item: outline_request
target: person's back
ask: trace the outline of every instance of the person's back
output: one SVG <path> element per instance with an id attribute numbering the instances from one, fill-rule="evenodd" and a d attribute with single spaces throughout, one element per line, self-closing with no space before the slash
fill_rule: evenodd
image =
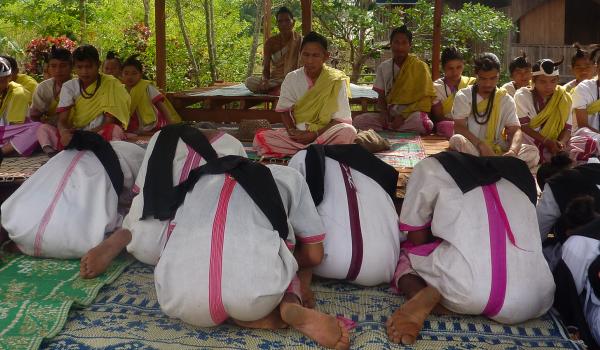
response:
<path id="1" fill-rule="evenodd" d="M 430 249 L 409 251 L 410 262 L 415 271 L 430 285 L 438 289 L 442 296 L 442 305 L 455 312 L 466 314 L 483 314 L 501 323 L 516 323 L 540 316 L 551 307 L 554 290 L 552 276 L 543 255 L 534 205 L 525 193 L 513 183 L 503 178 L 493 184 L 476 187 L 465 193 L 457 186 L 455 180 L 437 159 L 427 158 L 416 165 L 407 186 L 407 192 L 400 217 L 401 227 L 423 227 L 430 226 L 433 236 L 439 239 Z M 522 284 L 524 280 L 528 281 L 527 285 Z"/>
<path id="2" fill-rule="evenodd" d="M 158 261 L 161 249 L 164 245 L 170 228 L 170 220 L 161 221 L 151 217 L 141 220 L 145 200 L 144 192 L 149 160 L 154 152 L 156 143 L 162 131 L 159 131 L 150 139 L 143 162 L 136 180 L 134 188 L 137 194 L 134 198 L 130 211 L 123 223 L 123 227 L 132 232 L 132 239 L 127 248 L 129 252 L 142 262 L 155 265 Z M 172 185 L 177 185 L 186 180 L 189 175 L 190 171 L 205 163 L 206 159 L 198 153 L 184 141 L 180 139 L 177 143 L 172 160 Z M 207 137 L 218 156 L 233 155 L 246 156 L 243 145 L 231 135 L 215 131 L 207 133 Z"/>
<path id="3" fill-rule="evenodd" d="M 105 236 L 119 226 L 122 218 L 119 208 L 119 201 L 127 202 L 136 176 L 144 155 L 144 150 L 139 146 L 125 142 L 113 142 L 109 147 L 113 149 L 117 158 L 111 159 L 110 151 L 105 148 L 100 151 L 105 158 L 101 159 L 91 150 L 68 149 L 54 156 L 31 177 L 10 197 L 2 205 L 2 225 L 7 231 L 10 237 L 25 254 L 37 256 L 60 258 L 80 258 L 90 249 L 101 242 Z M 121 172 L 121 184 L 113 183 L 118 176 L 117 172 Z M 104 166 L 112 161 L 119 169 Z M 117 193 L 117 189 L 123 187 L 122 193 Z"/>
<path id="4" fill-rule="evenodd" d="M 400 252 L 400 243 L 404 238 L 398 227 L 398 218 L 392 198 L 377 181 L 365 174 L 341 162 L 329 157 L 324 157 L 323 187 L 322 199 L 316 206 L 326 231 L 325 257 L 322 263 L 312 271 L 319 276 L 346 280 L 360 285 L 369 286 L 391 282 Z M 312 182 L 308 177 L 311 165 L 307 159 L 307 152 L 312 152 L 310 147 L 308 151 L 300 151 L 290 161 L 288 166 L 298 170 L 309 181 L 309 187 Z M 361 155 L 368 154 L 365 165 L 380 161 L 357 145 L 334 146 L 347 149 L 348 156 L 358 157 L 357 151 L 362 150 Z M 392 177 L 394 190 L 397 180 L 397 174 Z"/>

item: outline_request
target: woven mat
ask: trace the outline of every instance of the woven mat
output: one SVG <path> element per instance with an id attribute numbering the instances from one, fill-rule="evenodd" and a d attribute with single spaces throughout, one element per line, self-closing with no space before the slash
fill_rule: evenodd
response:
<path id="1" fill-rule="evenodd" d="M 38 349 L 44 338 L 50 338 L 56 335 L 63 327 L 67 319 L 68 313 L 72 306 L 81 307 L 91 304 L 97 295 L 102 286 L 115 280 L 132 261 L 132 258 L 120 258 L 114 261 L 106 273 L 95 279 L 87 280 L 79 278 L 79 260 L 44 259 L 0 252 L 0 349 L 23 350 Z"/>
<path id="2" fill-rule="evenodd" d="M 425 150 L 421 137 L 413 133 L 405 133 L 386 131 L 378 132 L 381 136 L 389 140 L 391 144 L 391 149 L 387 151 L 376 153 L 375 155 L 390 165 L 397 169 L 404 168 L 412 168 L 421 160 L 427 156 Z"/>
<path id="3" fill-rule="evenodd" d="M 155 293 L 153 277 L 153 267 L 137 262 L 129 267 L 115 282 L 103 288 L 95 302 L 84 310 L 72 310 L 65 328 L 57 336 L 41 345 L 43 349 L 67 349 L 71 350 L 94 349 L 307 349 L 319 348 L 315 343 L 299 333 L 290 329 L 274 331 L 245 329 L 228 324 L 212 328 L 197 328 L 166 316 L 160 310 Z M 317 298 L 317 309 L 331 314 L 342 315 L 357 322 L 357 328 L 351 332 L 352 349 L 444 349 L 448 350 L 467 349 L 580 349 L 577 344 L 567 339 L 563 328 L 554 316 L 550 314 L 523 324 L 511 326 L 501 325 L 482 317 L 429 317 L 415 347 L 402 347 L 388 342 L 385 330 L 385 322 L 390 313 L 401 305 L 403 298 L 389 293 L 387 287 L 362 288 L 348 284 L 326 280 L 316 280 L 313 287 Z"/>
<path id="4" fill-rule="evenodd" d="M 23 181 L 30 177 L 33 173 L 49 160 L 48 156 L 44 154 L 40 154 L 29 157 L 8 157 L 3 160 L 0 166 L 0 182 L 10 182 Z"/>

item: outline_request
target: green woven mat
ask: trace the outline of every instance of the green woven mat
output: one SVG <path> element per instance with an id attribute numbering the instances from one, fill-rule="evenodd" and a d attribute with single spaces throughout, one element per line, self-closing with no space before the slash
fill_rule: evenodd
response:
<path id="1" fill-rule="evenodd" d="M 133 260 L 129 258 L 119 258 L 111 265 L 106 273 L 94 279 L 84 280 L 79 277 L 79 260 L 65 260 L 36 258 L 28 256 L 8 253 L 0 251 L 0 349 L 16 350 L 21 349 L 37 349 L 40 345 L 44 338 L 51 338 L 60 332 L 64 325 L 71 307 L 83 307 L 91 304 L 103 286 L 114 281 Z"/>

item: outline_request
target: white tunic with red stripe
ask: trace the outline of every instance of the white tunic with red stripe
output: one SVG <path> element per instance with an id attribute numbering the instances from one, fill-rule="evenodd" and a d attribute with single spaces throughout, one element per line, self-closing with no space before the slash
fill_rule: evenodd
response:
<path id="1" fill-rule="evenodd" d="M 178 210 L 173 222 L 176 223 L 155 270 L 155 283 L 158 300 L 164 313 L 193 325 L 204 327 L 218 325 L 230 317 L 242 321 L 254 321 L 264 317 L 277 307 L 288 287 L 296 275 L 298 265 L 290 249 L 297 239 L 307 243 L 320 243 L 324 237 L 321 222 L 303 177 L 293 168 L 275 165 L 269 165 L 288 216 L 289 233 L 286 240 L 281 239 L 267 218 L 241 186 L 230 175 L 207 175 L 200 179 Z"/>
<path id="2" fill-rule="evenodd" d="M 134 190 L 138 193 L 133 200 L 129 213 L 124 219 L 123 227 L 131 231 L 132 237 L 131 243 L 127 246 L 127 250 L 139 260 L 147 264 L 156 265 L 160 256 L 160 252 L 172 228 L 169 220 L 161 221 L 150 217 L 140 221 L 142 215 L 144 202 L 143 191 L 148 161 L 152 153 L 157 138 L 160 132 L 156 132 L 150 140 L 143 162 L 135 183 Z M 207 162 L 203 158 L 183 141 L 179 139 L 173 162 L 173 184 L 176 185 L 186 180 L 190 171 Z M 216 133 L 209 140 L 219 156 L 232 155 L 247 156 L 242 144 L 231 135 L 223 133 Z"/>
<path id="3" fill-rule="evenodd" d="M 552 306 L 555 287 L 552 275 L 543 255 L 535 207 L 523 192 L 507 180 L 502 179 L 494 184 L 476 188 L 464 194 L 439 162 L 433 158 L 427 158 L 416 165 L 409 180 L 400 218 L 402 230 L 413 231 L 430 227 L 433 235 L 442 240 L 436 242 L 407 249 L 412 267 L 426 282 L 439 290 L 442 295 L 442 304 L 450 310 L 459 313 L 476 315 L 483 314 L 498 322 L 512 324 L 541 316 Z"/>
<path id="4" fill-rule="evenodd" d="M 103 241 L 105 234 L 111 232 L 120 225 L 122 218 L 118 210 L 120 199 L 126 202 L 131 197 L 130 193 L 145 153 L 144 149 L 134 144 L 115 140 L 111 145 L 117 154 L 124 176 L 123 192 L 119 198 L 116 193 L 105 168 L 92 151 L 65 150 L 55 156 L 39 169 L 2 204 L 2 225 L 7 231 L 10 237 L 25 254 L 37 256 L 57 258 L 80 258 L 89 250 Z"/>
<path id="5" fill-rule="evenodd" d="M 314 274 L 324 277 L 347 280 L 360 285 L 371 286 L 391 282 L 397 264 L 400 252 L 400 244 L 405 238 L 398 226 L 398 217 L 392 200 L 379 184 L 369 177 L 326 156 L 325 163 L 324 190 L 323 199 L 317 208 L 323 223 L 327 237 L 324 243 L 325 257 L 322 263 L 313 269 Z M 300 151 L 290 161 L 288 165 L 296 169 L 306 177 L 305 159 L 307 151 Z"/>

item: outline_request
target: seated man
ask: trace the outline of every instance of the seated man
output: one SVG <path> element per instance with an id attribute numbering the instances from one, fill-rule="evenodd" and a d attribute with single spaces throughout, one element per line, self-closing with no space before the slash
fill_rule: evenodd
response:
<path id="1" fill-rule="evenodd" d="M 499 78 L 500 62 L 495 54 L 485 53 L 475 59 L 474 66 L 477 82 L 473 85 L 459 91 L 456 96 L 452 112 L 455 123 L 455 135 L 450 138 L 449 143 L 450 149 L 478 156 L 498 156 L 502 155 L 516 157 L 526 162 L 530 168 L 538 165 L 539 155 L 535 146 L 529 145 L 522 145 L 522 134 L 513 98 L 503 89 L 498 89 L 496 85 Z"/>
<path id="2" fill-rule="evenodd" d="M 373 155 L 361 146 L 355 144 L 330 146 L 312 145 L 305 150 L 298 152 L 290 161 L 288 165 L 296 169 L 305 177 L 327 234 L 325 238 L 325 257 L 320 265 L 313 269 L 314 274 L 324 277 L 346 280 L 364 286 L 371 286 L 391 282 L 400 252 L 400 243 L 404 238 L 398 227 L 398 217 L 394 203 L 399 173 L 392 167 Z"/>
<path id="3" fill-rule="evenodd" d="M 432 116 L 435 122 L 436 134 L 445 137 L 449 139 L 454 133 L 454 124 L 451 113 L 456 93 L 460 90 L 465 88 L 475 82 L 475 78 L 471 77 L 463 76 L 464 64 L 464 59 L 461 53 L 454 47 L 448 47 L 443 50 L 441 57 L 441 61 L 444 77 L 439 79 L 434 82 L 434 87 L 436 94 L 436 98 L 433 103 L 432 108 Z"/>
<path id="4" fill-rule="evenodd" d="M 82 260 L 81 277 L 86 278 L 93 278 L 104 272 L 111 262 L 125 247 L 137 259 L 147 264 L 156 265 L 160 257 L 160 253 L 172 231 L 174 223 L 163 216 L 159 219 L 145 215 L 145 202 L 171 196 L 172 187 L 185 181 L 192 170 L 205 163 L 207 159 L 229 155 L 247 156 L 243 145 L 231 135 L 214 131 L 201 131 L 181 124 L 166 126 L 150 139 L 141 167 L 133 187 L 134 197 L 129 211 L 123 222 L 121 229 L 86 254 Z M 205 153 L 201 145 L 205 145 L 204 149 L 209 149 L 211 153 Z"/>
<path id="5" fill-rule="evenodd" d="M 592 138 L 596 142 L 600 149 L 600 66 L 600 47 L 597 47 L 590 55 L 592 62 L 596 65 L 597 69 L 595 78 L 583 81 L 577 85 L 572 92 L 574 116 L 576 129 L 573 135 L 580 136 L 584 136 Z"/>
<path id="6" fill-rule="evenodd" d="M 74 129 L 81 129 L 100 133 L 105 140 L 123 140 L 125 136 L 124 132 L 129 122 L 129 113 L 130 97 L 122 83 L 112 76 L 99 73 L 100 62 L 98 51 L 92 45 L 84 45 L 77 48 L 73 53 L 74 67 L 78 77 L 65 82 L 61 89 L 59 103 L 56 111 L 58 115 L 58 128 L 60 135 L 60 141 L 62 145 L 68 144 Z"/>
<path id="7" fill-rule="evenodd" d="M 392 342 L 410 344 L 414 342 L 428 315 L 435 309 L 438 313 L 449 312 L 471 315 L 483 315 L 501 323 L 514 324 L 541 316 L 552 307 L 555 286 L 551 273 L 543 256 L 535 212 L 536 191 L 535 184 L 529 170 L 523 162 L 511 157 L 477 157 L 456 152 L 443 152 L 423 160 L 416 165 L 409 180 L 400 216 L 400 228 L 408 232 L 408 241 L 403 244 L 403 250 L 395 276 L 395 285 L 409 299 L 388 319 L 387 332 Z"/>
<path id="8" fill-rule="evenodd" d="M 509 66 L 509 70 L 511 81 L 503 85 L 502 88 L 506 90 L 508 94 L 512 97 L 514 97 L 516 92 L 521 88 L 529 86 L 532 78 L 532 67 L 531 63 L 527 59 L 526 53 L 525 55 L 524 51 L 522 55 L 515 58 L 510 62 Z"/>
<path id="9" fill-rule="evenodd" d="M 294 31 L 294 20 L 293 13 L 286 7 L 281 7 L 276 14 L 277 26 L 280 33 L 268 39 L 264 45 L 262 78 L 252 76 L 248 77 L 245 83 L 246 87 L 251 91 L 255 93 L 270 94 L 279 95 L 279 88 L 288 73 L 297 69 L 298 65 L 299 54 L 302 37 Z"/>
<path id="10" fill-rule="evenodd" d="M 585 80 L 593 79 L 594 74 L 594 64 L 590 56 L 590 50 L 581 47 L 578 42 L 573 45 L 576 50 L 575 54 L 571 58 L 571 69 L 573 74 L 575 78 L 564 85 L 567 92 L 572 93 L 579 83 Z M 593 45 L 592 48 L 593 51 Z"/>
<path id="11" fill-rule="evenodd" d="M 60 93 L 63 84 L 71 79 L 72 65 L 72 56 L 69 50 L 62 48 L 57 48 L 53 46 L 48 59 L 48 71 L 51 77 L 38 85 L 34 92 L 29 114 L 32 119 L 43 123 L 37 131 L 37 137 L 43 151 L 48 154 L 52 154 L 59 150 L 58 143 L 59 136 L 57 126 L 57 115 L 56 110 L 58 106 Z"/>
<path id="12" fill-rule="evenodd" d="M 385 129 L 407 132 L 415 132 L 421 134 L 429 134 L 433 128 L 433 124 L 428 115 L 431 111 L 432 101 L 436 97 L 428 65 L 410 52 L 412 43 L 412 32 L 405 26 L 394 29 L 390 35 L 390 44 L 393 57 L 381 63 L 377 69 L 375 82 L 373 88 L 378 94 L 378 107 L 381 113 L 367 113 L 357 116 L 353 122 L 355 127 L 362 130 L 372 129 L 378 131 Z"/>
<path id="13" fill-rule="evenodd" d="M 281 87 L 281 93 L 276 110 L 282 113 L 282 119 L 285 129 L 259 131 L 255 136 L 253 144 L 258 153 L 266 157 L 275 157 L 291 155 L 313 143 L 324 144 L 348 144 L 353 143 L 357 132 L 351 124 L 351 114 L 348 97 L 349 93 L 348 77 L 342 72 L 325 65 L 329 57 L 327 40 L 320 34 L 312 32 L 304 37 L 301 48 L 301 59 L 303 67 L 292 72 L 287 75 Z"/>
<path id="14" fill-rule="evenodd" d="M 13 81 L 21 85 L 32 95 L 34 92 L 38 84 L 36 80 L 28 75 L 19 73 L 19 69 L 17 61 L 13 57 L 9 56 L 1 56 L 8 60 L 10 64 L 12 73 L 12 81 Z"/>
<path id="15" fill-rule="evenodd" d="M 106 234 L 114 231 L 120 224 L 124 212 L 129 205 L 135 178 L 143 160 L 144 149 L 132 143 L 117 141 L 110 144 L 102 139 L 98 134 L 84 131 L 76 131 L 67 149 L 52 158 L 39 169 L 2 204 L 2 225 L 20 250 L 27 255 L 67 259 L 80 258 L 89 250 L 104 240 Z"/>
<path id="16" fill-rule="evenodd" d="M 19 84 L 12 81 L 12 72 L 10 63 L 4 58 L 0 57 L 0 96 L 2 96 L 0 103 L 0 160 L 3 156 L 15 153 L 25 156 L 30 155 L 38 146 L 36 134 L 37 129 L 41 123 L 35 122 L 31 122 L 27 116 L 29 102 L 31 98 L 29 91 Z"/>
<path id="17" fill-rule="evenodd" d="M 558 85 L 559 79 L 559 72 L 558 67 L 562 62 L 554 62 L 548 59 L 537 61 L 533 66 L 533 88 L 523 87 L 517 91 L 514 98 L 517 112 L 523 133 L 524 143 L 536 146 L 539 151 L 540 163 L 550 161 L 551 157 L 563 151 L 568 152 L 573 160 L 585 161 L 592 155 L 596 154 L 597 150 L 596 144 L 593 139 L 582 136 L 571 136 L 571 126 L 570 121 L 572 100 L 570 94 L 566 92 L 565 88 Z"/>

